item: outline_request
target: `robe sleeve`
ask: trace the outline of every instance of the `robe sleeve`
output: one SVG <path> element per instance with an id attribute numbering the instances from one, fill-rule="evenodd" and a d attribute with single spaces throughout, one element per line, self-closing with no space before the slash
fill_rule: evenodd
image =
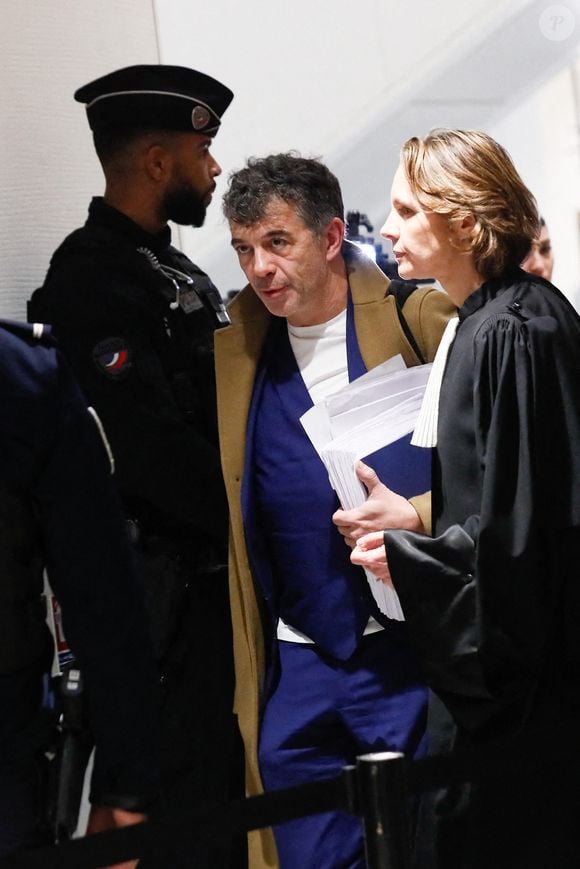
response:
<path id="1" fill-rule="evenodd" d="M 540 683 L 550 678 L 549 667 L 580 669 L 578 630 L 580 603 L 577 578 L 580 555 L 580 347 L 577 324 L 563 324 L 548 316 L 525 321 L 509 316 L 485 321 L 475 338 L 473 412 L 476 447 L 482 470 L 480 511 L 435 539 L 399 530 L 384 533 L 390 570 L 428 682 L 449 708 L 457 723 L 471 731 L 518 726 L 525 718 Z"/>

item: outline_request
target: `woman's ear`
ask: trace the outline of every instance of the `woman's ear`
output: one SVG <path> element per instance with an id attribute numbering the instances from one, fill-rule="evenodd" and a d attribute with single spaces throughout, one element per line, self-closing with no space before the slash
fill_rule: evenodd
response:
<path id="1" fill-rule="evenodd" d="M 458 221 L 456 229 L 459 239 L 466 239 L 471 237 L 476 226 L 477 222 L 475 215 L 470 213 L 466 215 Z"/>
<path id="2" fill-rule="evenodd" d="M 471 247 L 470 243 L 477 225 L 477 221 L 476 216 L 470 213 L 461 218 L 450 219 L 450 242 L 458 251 L 468 252 Z"/>

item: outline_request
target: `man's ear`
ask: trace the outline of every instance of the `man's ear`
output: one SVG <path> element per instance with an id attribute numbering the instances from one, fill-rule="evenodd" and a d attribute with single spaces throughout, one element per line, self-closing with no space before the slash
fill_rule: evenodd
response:
<path id="1" fill-rule="evenodd" d="M 143 152 L 143 166 L 145 171 L 151 180 L 158 182 L 164 181 L 169 175 L 172 163 L 171 153 L 161 145 L 157 144 L 152 144 Z"/>
<path id="2" fill-rule="evenodd" d="M 327 245 L 326 256 L 327 261 L 331 261 L 341 254 L 341 249 L 345 234 L 345 224 L 340 218 L 335 217 L 328 224 L 324 232 L 324 237 Z"/>

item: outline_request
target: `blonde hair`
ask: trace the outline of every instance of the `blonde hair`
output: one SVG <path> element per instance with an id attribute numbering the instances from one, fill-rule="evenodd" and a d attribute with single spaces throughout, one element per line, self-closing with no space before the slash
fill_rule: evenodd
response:
<path id="1" fill-rule="evenodd" d="M 481 131 L 467 130 L 434 129 L 424 138 L 413 137 L 406 141 L 401 150 L 401 162 L 414 195 L 425 210 L 449 216 L 450 222 L 474 215 L 475 225 L 468 243 L 468 251 L 472 253 L 477 271 L 486 279 L 496 277 L 507 269 L 518 266 L 526 256 L 540 229 L 540 220 L 535 199 L 520 177 L 507 151 L 492 138 Z"/>

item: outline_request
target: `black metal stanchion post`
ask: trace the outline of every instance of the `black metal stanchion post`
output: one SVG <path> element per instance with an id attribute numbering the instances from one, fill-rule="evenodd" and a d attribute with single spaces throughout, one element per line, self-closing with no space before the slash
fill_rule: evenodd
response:
<path id="1" fill-rule="evenodd" d="M 404 754 L 394 752 L 381 752 L 368 754 L 357 757 L 356 765 L 359 795 L 359 810 L 363 817 L 365 837 L 365 849 L 368 869 L 409 869 L 411 852 L 410 841 L 410 828 Z"/>

